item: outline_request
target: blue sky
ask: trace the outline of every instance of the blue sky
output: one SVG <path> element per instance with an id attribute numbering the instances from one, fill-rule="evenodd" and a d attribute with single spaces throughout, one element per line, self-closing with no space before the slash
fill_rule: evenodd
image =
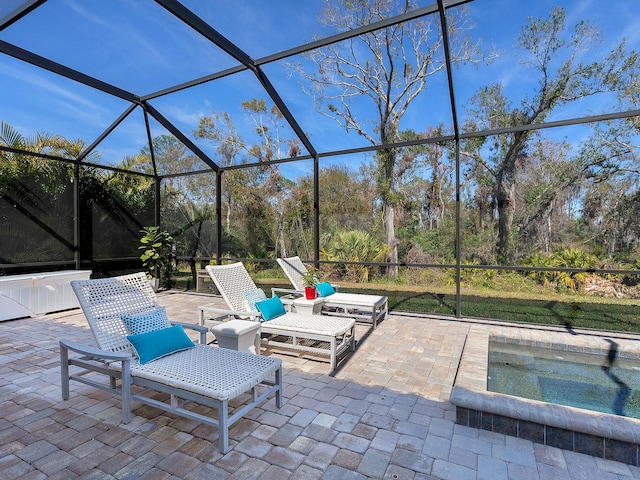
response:
<path id="1" fill-rule="evenodd" d="M 0 33 L 0 39 L 116 85 L 135 94 L 144 95 L 234 66 L 237 62 L 196 33 L 183 25 L 152 0 L 50 0 L 29 15 Z M 595 59 L 626 35 L 630 48 L 640 49 L 640 16 L 637 12 L 637 0 L 618 0 L 605 4 L 597 0 L 565 1 L 476 0 L 468 5 L 471 20 L 476 26 L 468 34 L 481 39 L 485 48 L 496 48 L 501 56 L 488 66 L 458 68 L 453 72 L 459 113 L 466 116 L 464 105 L 479 87 L 499 80 L 516 104 L 536 85 L 531 73 L 520 65 L 513 45 L 528 16 L 546 16 L 556 4 L 566 7 L 569 26 L 588 18 L 602 30 L 607 43 L 589 52 Z M 54 133 L 73 139 L 84 139 L 88 145 L 127 108 L 128 103 L 0 54 L 0 120 L 12 125 L 26 136 L 39 132 Z M 318 21 L 323 2 L 319 0 L 225 1 L 183 0 L 184 4 L 255 59 L 308 42 L 315 36 L 331 34 Z M 230 112 L 239 132 L 249 136 L 252 125 L 239 107 L 242 100 L 267 97 L 254 75 L 245 73 L 153 100 L 152 104 L 189 137 L 199 118 L 214 110 Z M 319 152 L 367 146 L 367 142 L 353 132 L 346 136 L 344 130 L 315 111 L 311 99 L 302 93 L 298 80 L 279 64 L 270 64 L 263 68 Z M 444 71 L 430 79 L 428 88 L 408 111 L 400 127 L 419 131 L 442 122 L 451 124 L 446 78 Z M 141 111 L 137 111 L 98 148 L 106 164 L 116 164 L 126 155 L 135 155 L 144 146 L 145 134 Z M 599 113 L 611 108 L 606 97 L 559 111 L 553 119 Z M 15 0 L 5 0 L 0 7 L 0 19 L 20 3 Z M 373 110 L 364 101 L 355 106 L 365 115 Z M 153 135 L 167 133 L 159 125 L 152 123 Z M 207 154 L 214 155 L 211 145 L 198 143 Z M 432 2 L 420 1 L 420 7 Z"/>

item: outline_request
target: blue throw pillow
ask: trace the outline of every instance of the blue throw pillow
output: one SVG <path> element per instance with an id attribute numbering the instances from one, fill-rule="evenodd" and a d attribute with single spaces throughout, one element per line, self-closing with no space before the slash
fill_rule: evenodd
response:
<path id="1" fill-rule="evenodd" d="M 129 334 L 131 335 L 135 335 L 161 329 L 168 328 L 172 326 L 167 316 L 165 307 L 161 306 L 158 308 L 134 315 L 124 314 L 120 316 L 125 325 Z"/>
<path id="2" fill-rule="evenodd" d="M 317 283 L 316 288 L 317 292 L 320 297 L 325 297 L 327 296 L 335 293 L 335 290 L 332 285 L 328 282 Z"/>
<path id="3" fill-rule="evenodd" d="M 264 300 L 256 302 L 256 306 L 258 310 L 262 313 L 262 318 L 266 321 L 270 320 L 286 313 L 286 311 L 282 302 L 278 296 L 274 296 L 274 297 Z"/>
<path id="4" fill-rule="evenodd" d="M 194 347 L 194 344 L 187 335 L 181 325 L 176 326 L 134 335 L 127 336 L 127 338 L 135 350 L 139 358 L 140 364 L 144 364 L 167 355 Z"/>
<path id="5" fill-rule="evenodd" d="M 258 309 L 256 305 L 257 302 L 267 299 L 266 295 L 262 289 L 258 289 L 254 290 L 250 290 L 244 292 L 245 299 L 247 300 L 248 307 L 250 311 L 258 312 Z"/>

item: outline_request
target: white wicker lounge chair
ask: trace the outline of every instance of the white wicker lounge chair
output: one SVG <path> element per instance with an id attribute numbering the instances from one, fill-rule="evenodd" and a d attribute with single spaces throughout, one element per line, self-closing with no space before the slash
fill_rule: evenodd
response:
<path id="1" fill-rule="evenodd" d="M 200 332 L 200 343 L 143 364 L 127 338 L 132 326 L 148 328 L 140 318 L 161 308 L 145 274 L 139 274 L 92 280 L 79 280 L 71 282 L 98 346 L 92 347 L 65 340 L 60 341 L 62 396 L 66 401 L 70 395 L 70 379 L 121 395 L 123 422 L 128 422 L 131 417 L 131 401 L 135 400 L 217 428 L 219 432 L 219 450 L 225 454 L 229 448 L 229 428 L 245 414 L 274 394 L 277 407 L 282 406 L 282 360 L 205 345 L 207 329 L 195 324 L 180 324 L 185 328 L 192 328 Z M 217 413 L 217 419 L 185 407 L 193 402 L 214 408 Z M 109 376 L 109 386 L 105 384 L 85 375 L 92 372 L 97 372 Z M 169 394 L 166 402 L 159 400 L 157 394 L 145 394 L 148 389 Z M 69 350 L 78 353 L 80 357 L 69 358 Z M 235 399 L 238 406 L 230 409 L 229 402 Z M 74 374 L 70 376 L 70 367 L 74 367 Z M 76 373 L 76 367 L 83 369 Z"/>
<path id="2" fill-rule="evenodd" d="M 337 291 L 325 297 L 322 309 L 322 313 L 329 315 L 348 316 L 357 320 L 372 323 L 373 329 L 377 328 L 378 322 L 384 320 L 388 312 L 388 300 L 386 296 L 364 294 L 346 293 Z M 302 279 L 307 272 L 305 265 L 298 256 L 284 258 L 278 258 L 277 261 L 293 286 L 293 290 L 283 289 L 274 289 L 274 292 L 292 293 L 299 295 L 305 294 Z"/>
<path id="3" fill-rule="evenodd" d="M 258 289 L 241 261 L 227 265 L 209 265 L 205 267 L 230 310 L 206 306 L 200 307 L 200 323 L 204 323 L 203 312 L 208 312 L 218 317 L 250 318 L 261 322 L 262 344 L 266 346 L 311 353 L 317 355 L 329 357 L 332 372 L 335 368 L 338 360 L 349 348 L 352 352 L 355 347 L 355 323 L 353 319 L 288 312 L 265 322 L 260 311 L 252 311 L 247 300 L 247 292 L 254 292 Z"/>

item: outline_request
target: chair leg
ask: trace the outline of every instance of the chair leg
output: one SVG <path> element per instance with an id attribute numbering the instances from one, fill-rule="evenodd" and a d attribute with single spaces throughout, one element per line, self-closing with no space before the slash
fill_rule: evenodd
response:
<path id="1" fill-rule="evenodd" d="M 62 400 L 68 400 L 70 396 L 70 387 L 69 370 L 68 353 L 68 349 L 60 341 L 60 358 L 61 378 Z"/>
<path id="2" fill-rule="evenodd" d="M 355 324 L 352 328 L 351 333 L 351 337 L 350 341 L 351 345 L 350 346 L 351 352 L 353 352 L 355 351 L 356 341 L 356 337 Z"/>
<path id="3" fill-rule="evenodd" d="M 221 402 L 218 413 L 219 444 L 219 450 L 222 454 L 226 454 L 229 449 L 229 438 L 228 409 L 228 402 L 229 401 L 225 400 Z"/>
<path id="4" fill-rule="evenodd" d="M 335 336 L 331 338 L 330 345 L 331 371 L 333 371 L 336 367 L 336 338 Z"/>
<path id="5" fill-rule="evenodd" d="M 128 423 L 131 418 L 131 399 L 132 395 L 131 391 L 131 387 L 130 360 L 122 360 L 121 379 L 121 386 L 122 408 L 123 423 Z"/>
<path id="6" fill-rule="evenodd" d="M 283 375 L 282 366 L 279 367 L 275 374 L 275 381 L 279 388 L 276 392 L 276 407 L 281 408 L 283 404 Z"/>

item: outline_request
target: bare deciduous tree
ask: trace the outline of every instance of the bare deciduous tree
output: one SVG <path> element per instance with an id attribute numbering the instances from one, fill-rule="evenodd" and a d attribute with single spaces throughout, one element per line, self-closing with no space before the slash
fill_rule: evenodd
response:
<path id="1" fill-rule="evenodd" d="M 593 56 L 586 54 L 601 41 L 599 31 L 588 21 L 580 21 L 565 41 L 566 15 L 564 9 L 556 6 L 547 18 L 531 18 L 518 39 L 518 45 L 525 53 L 522 63 L 531 67 L 532 74 L 537 80 L 537 85 L 531 96 L 524 97 L 517 108 L 505 94 L 502 85 L 497 83 L 481 88 L 473 98 L 467 130 L 486 130 L 542 123 L 557 108 L 587 97 L 609 92 L 624 92 L 637 83 L 639 63 L 636 52 L 626 52 L 624 41 L 605 57 L 587 63 L 581 59 L 587 58 L 593 60 Z M 519 169 L 525 168 L 528 148 L 533 132 L 523 130 L 492 138 L 486 138 L 484 142 L 474 140 L 463 147 L 462 154 L 475 164 L 479 165 L 491 182 L 491 204 L 497 215 L 498 229 L 496 253 L 498 263 L 507 264 L 513 262 L 513 251 L 510 238 L 515 209 L 515 180 Z"/>
<path id="2" fill-rule="evenodd" d="M 317 67 L 317 71 L 311 72 L 300 64 L 295 67 L 300 76 L 309 83 L 306 91 L 314 97 L 317 110 L 333 119 L 348 131 L 353 131 L 367 139 L 372 145 L 382 145 L 397 142 L 400 137 L 401 127 L 400 122 L 410 105 L 427 86 L 429 78 L 446 68 L 443 47 L 443 40 L 438 17 L 433 15 L 371 32 L 309 52 L 308 57 Z M 338 0 L 327 4 L 320 19 L 322 23 L 340 32 L 367 25 L 416 8 L 415 3 L 384 0 L 359 1 Z M 387 243 L 389 247 L 389 263 L 398 263 L 398 242 L 395 235 L 394 209 L 398 201 L 396 169 L 400 155 L 396 149 L 384 149 L 377 152 L 377 185 Z M 452 45 L 453 63 L 482 60 L 479 42 L 474 42 L 465 33 L 471 29 L 465 7 L 447 16 L 448 29 Z M 368 107 L 373 107 L 376 114 L 361 111 L 363 98 L 368 100 Z M 388 273 L 391 278 L 397 277 L 397 266 L 389 266 Z M 359 100 L 356 107 L 355 98 Z"/>

